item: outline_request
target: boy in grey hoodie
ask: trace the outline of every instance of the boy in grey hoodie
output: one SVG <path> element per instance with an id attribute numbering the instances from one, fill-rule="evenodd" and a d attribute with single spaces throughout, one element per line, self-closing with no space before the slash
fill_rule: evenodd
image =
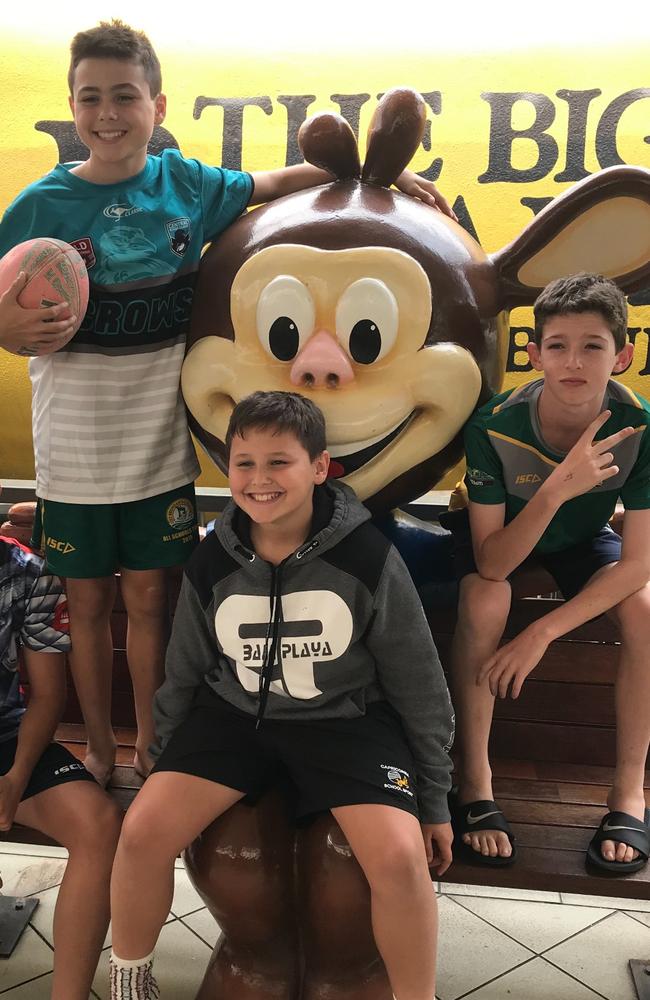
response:
<path id="1" fill-rule="evenodd" d="M 323 414 L 309 399 L 293 393 L 255 393 L 234 407 L 227 436 L 232 503 L 187 565 L 166 662 L 166 679 L 155 700 L 157 765 L 127 816 L 114 867 L 112 889 L 112 998 L 158 996 L 151 971 L 153 947 L 171 905 L 174 857 L 214 819 L 243 797 L 259 797 L 279 764 L 287 768 L 298 789 L 298 816 L 330 809 L 343 830 L 370 884 L 376 941 L 398 1000 L 434 1000 L 437 912 L 426 862 L 441 875 L 451 862 L 451 831 L 447 807 L 453 715 L 439 660 L 415 589 L 397 551 L 369 522 L 369 514 L 347 487 L 327 481 L 328 465 Z M 182 800 L 183 810 L 168 808 Z"/>

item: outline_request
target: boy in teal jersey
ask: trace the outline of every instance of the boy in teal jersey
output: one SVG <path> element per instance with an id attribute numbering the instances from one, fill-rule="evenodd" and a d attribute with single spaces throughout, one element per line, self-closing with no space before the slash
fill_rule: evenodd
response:
<path id="1" fill-rule="evenodd" d="M 115 595 L 114 573 L 118 568 L 129 621 L 127 651 L 134 688 L 138 729 L 134 767 L 145 775 L 152 764 L 147 749 L 153 738 L 151 700 L 162 679 L 167 612 L 166 570 L 185 561 L 197 539 L 193 481 L 200 470 L 188 430 L 179 382 L 195 279 L 203 246 L 215 238 L 249 206 L 332 180 L 327 172 L 306 164 L 253 175 L 210 167 L 168 148 L 159 157 L 146 154 L 153 128 L 164 120 L 166 108 L 158 59 L 147 37 L 116 20 L 75 36 L 69 73 L 70 104 L 79 136 L 90 151 L 86 162 L 60 165 L 27 189 L 11 204 L 0 225 L 0 257 L 17 243 L 39 236 L 57 237 L 75 246 L 85 259 L 91 283 L 89 307 L 78 334 L 71 340 L 73 320 L 60 305 L 40 310 L 22 309 L 16 301 L 26 278 L 20 277 L 0 301 L 0 347 L 32 358 L 33 424 L 39 505 L 37 527 L 51 570 L 66 578 L 74 651 L 73 672 L 88 732 L 87 766 L 102 784 L 109 779 L 115 756 L 115 740 L 110 721 L 111 636 L 109 622 Z M 451 212 L 433 186 L 406 170 L 400 178 L 400 189 Z"/>
<path id="2" fill-rule="evenodd" d="M 620 624 L 623 642 L 616 684 L 617 763 L 608 801 L 609 810 L 589 847 L 586 859 L 598 868 L 614 874 L 636 871 L 646 863 L 650 849 L 649 812 L 645 807 L 643 784 L 650 734 L 650 468 L 650 406 L 644 399 L 609 377 L 628 368 L 634 347 L 626 342 L 627 310 L 624 295 L 612 282 L 600 276 L 581 274 L 551 282 L 535 302 L 535 335 L 527 350 L 533 366 L 544 377 L 493 398 L 470 419 L 465 436 L 471 545 L 456 544 L 457 575 L 461 578 L 458 624 L 453 646 L 453 675 L 460 755 L 460 781 L 452 802 L 457 840 L 465 856 L 485 865 L 507 865 L 516 859 L 513 834 L 493 799 L 488 743 L 495 696 L 517 698 L 526 677 L 538 665 L 550 642 L 605 611 L 613 614 Z M 510 574 L 531 555 L 551 573 L 567 601 L 497 650 L 511 605 Z M 607 524 L 619 496 L 625 508 L 623 543 Z"/>

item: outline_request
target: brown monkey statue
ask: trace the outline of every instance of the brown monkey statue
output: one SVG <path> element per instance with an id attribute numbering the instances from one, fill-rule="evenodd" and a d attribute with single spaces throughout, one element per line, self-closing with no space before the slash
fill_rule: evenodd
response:
<path id="1" fill-rule="evenodd" d="M 352 132 L 343 119 L 330 113 L 313 117 L 300 130 L 305 159 L 332 172 L 333 183 L 284 198 L 244 215 L 203 255 L 181 384 L 195 434 L 221 469 L 226 470 L 225 432 L 234 404 L 254 390 L 286 389 L 310 395 L 326 414 L 332 474 L 348 483 L 373 512 L 387 511 L 428 491 L 461 456 L 461 429 L 476 405 L 498 391 L 504 370 L 510 308 L 531 303 L 551 278 L 585 269 L 613 277 L 627 293 L 645 286 L 650 275 L 650 170 L 618 166 L 587 178 L 549 204 L 510 245 L 490 256 L 453 220 L 389 188 L 420 144 L 425 117 L 423 100 L 405 88 L 385 94 L 371 122 L 363 169 Z M 255 806 L 238 804 L 210 827 L 187 851 L 188 868 L 196 886 L 223 930 L 199 995 L 205 1000 L 387 1000 L 393 995 L 372 938 L 369 894 L 365 881 L 336 823 L 325 815 L 299 831 L 292 823 L 288 798 L 275 790 Z"/>

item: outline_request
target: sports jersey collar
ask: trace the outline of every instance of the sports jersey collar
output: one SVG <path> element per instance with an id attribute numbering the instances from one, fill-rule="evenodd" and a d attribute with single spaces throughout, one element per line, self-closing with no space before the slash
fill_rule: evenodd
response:
<path id="1" fill-rule="evenodd" d="M 58 179 L 71 189 L 79 191 L 91 189 L 98 192 L 124 191 L 132 186 L 138 188 L 146 184 L 151 178 L 155 170 L 155 158 L 149 153 L 143 170 L 132 176 L 116 183 L 108 184 L 101 184 L 90 181 L 71 173 L 72 168 L 77 166 L 82 161 L 75 161 L 57 165 L 54 171 Z"/>

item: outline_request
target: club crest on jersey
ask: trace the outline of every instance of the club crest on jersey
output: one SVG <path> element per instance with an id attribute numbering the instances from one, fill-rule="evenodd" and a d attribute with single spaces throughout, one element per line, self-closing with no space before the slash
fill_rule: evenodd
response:
<path id="1" fill-rule="evenodd" d="M 178 256 L 183 257 L 189 245 L 191 236 L 190 221 L 188 217 L 180 217 L 166 222 L 165 227 L 172 251 Z"/>
<path id="2" fill-rule="evenodd" d="M 96 263 L 96 256 L 91 237 L 84 237 L 70 242 L 71 244 L 78 252 L 83 260 L 87 270 L 90 270 Z"/>

